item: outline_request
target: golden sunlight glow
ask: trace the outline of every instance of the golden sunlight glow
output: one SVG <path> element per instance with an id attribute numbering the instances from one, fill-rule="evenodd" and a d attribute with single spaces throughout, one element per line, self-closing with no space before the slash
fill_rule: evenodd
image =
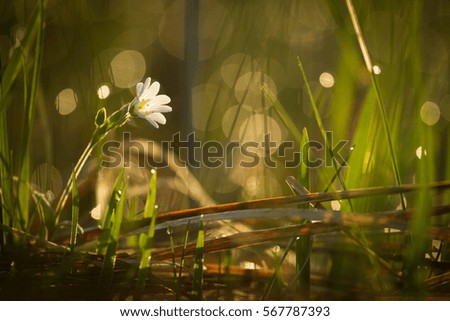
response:
<path id="1" fill-rule="evenodd" d="M 230 96 L 227 91 L 223 88 L 213 84 L 208 83 L 199 85 L 193 88 L 192 95 L 192 109 L 193 125 L 195 129 L 204 131 L 216 129 L 220 127 L 223 115 L 226 110 L 226 108 L 229 104 Z"/>
<path id="2" fill-rule="evenodd" d="M 251 56 L 247 55 L 243 53 L 238 53 L 230 56 L 224 61 L 220 69 L 220 74 L 226 85 L 232 88 L 235 84 L 237 78 L 238 80 L 238 76 L 248 72 L 251 72 L 254 67 L 254 62 Z"/>
<path id="3" fill-rule="evenodd" d="M 222 120 L 222 130 L 226 137 L 230 140 L 239 140 L 239 129 L 244 121 L 249 117 L 250 117 L 251 113 L 249 110 L 251 110 L 251 106 L 242 106 L 236 105 L 227 109 L 227 111 L 223 115 Z"/>

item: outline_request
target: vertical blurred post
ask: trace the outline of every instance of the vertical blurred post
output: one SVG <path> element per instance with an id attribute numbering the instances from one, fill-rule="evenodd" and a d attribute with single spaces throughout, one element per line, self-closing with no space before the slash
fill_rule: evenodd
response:
<path id="1" fill-rule="evenodd" d="M 192 105 L 192 94 L 197 74 L 199 51 L 199 0 L 190 0 L 185 2 L 185 58 L 186 92 L 185 97 L 186 107 L 181 111 L 182 121 L 181 128 L 182 136 L 187 135 L 193 132 L 192 119 L 192 110 L 196 107 Z M 189 139 L 188 159 L 194 159 L 194 154 L 193 143 Z"/>

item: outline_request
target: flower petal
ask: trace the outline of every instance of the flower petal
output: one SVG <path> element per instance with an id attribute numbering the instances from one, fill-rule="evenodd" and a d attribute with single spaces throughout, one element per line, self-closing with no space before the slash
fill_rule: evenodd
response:
<path id="1" fill-rule="evenodd" d="M 161 105 L 153 106 L 147 104 L 141 108 L 140 109 L 140 113 L 144 114 L 155 113 L 153 112 L 164 113 L 171 112 L 172 110 L 173 109 L 169 106 L 165 105 L 159 106 Z"/>
<path id="2" fill-rule="evenodd" d="M 160 113 L 150 113 L 146 118 L 147 120 L 152 119 L 154 121 L 164 125 L 165 123 L 166 125 L 166 119 L 164 115 Z"/>
<path id="3" fill-rule="evenodd" d="M 159 127 L 159 126 L 152 118 L 146 117 L 145 119 L 153 126 L 158 129 Z"/>
<path id="4" fill-rule="evenodd" d="M 150 77 L 147 77 L 143 83 L 141 82 L 136 85 L 136 96 L 133 104 L 134 110 L 133 108 L 134 115 L 145 119 L 156 128 L 160 128 L 158 124 L 166 124 L 166 119 L 163 113 L 172 112 L 172 107 L 166 105 L 172 101 L 168 95 L 158 95 L 160 88 L 160 83 L 156 81 L 152 83 Z"/>
<path id="5" fill-rule="evenodd" d="M 147 77 L 144 84 L 144 92 L 148 90 L 149 87 L 150 89 L 151 78 L 149 77 Z"/>
<path id="6" fill-rule="evenodd" d="M 143 92 L 144 84 L 141 82 L 139 82 L 136 86 L 136 97 L 140 97 L 141 96 Z"/>
<path id="7" fill-rule="evenodd" d="M 171 102 L 171 98 L 166 95 L 157 95 L 157 96 L 150 100 L 149 103 L 149 104 L 153 106 L 160 105 L 165 105 Z"/>
<path id="8" fill-rule="evenodd" d="M 150 88 L 146 90 L 145 90 L 141 98 L 144 99 L 151 99 L 155 97 L 158 93 L 160 88 L 160 83 L 156 81 L 150 86 Z"/>

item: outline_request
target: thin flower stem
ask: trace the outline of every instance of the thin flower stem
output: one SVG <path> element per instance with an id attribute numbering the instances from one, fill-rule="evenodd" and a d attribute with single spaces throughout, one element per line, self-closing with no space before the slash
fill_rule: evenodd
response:
<path id="1" fill-rule="evenodd" d="M 74 168 L 74 179 L 76 179 L 77 178 L 90 155 L 96 143 L 93 143 L 91 139 Z M 63 191 L 56 207 L 55 214 L 56 212 L 56 221 L 58 221 L 60 212 L 64 207 L 67 201 L 67 200 L 72 188 L 72 176 L 71 176 L 68 181 Z"/>
<path id="2" fill-rule="evenodd" d="M 96 145 L 105 138 L 108 133 L 115 129 L 119 128 L 125 124 L 131 116 L 129 111 L 131 104 L 135 101 L 133 100 L 132 102 L 123 106 L 118 110 L 101 123 L 99 124 L 96 123 L 97 127 L 94 131 L 90 140 L 88 144 L 83 152 L 74 168 L 75 179 L 77 179 L 81 171 L 88 159 Z M 60 197 L 55 210 L 56 223 L 58 222 L 60 214 L 66 203 L 72 188 L 72 178 L 69 178 L 63 191 Z"/>

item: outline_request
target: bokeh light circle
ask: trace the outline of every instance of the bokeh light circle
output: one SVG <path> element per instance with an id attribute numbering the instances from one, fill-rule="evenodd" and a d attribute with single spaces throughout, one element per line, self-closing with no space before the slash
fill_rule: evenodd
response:
<path id="1" fill-rule="evenodd" d="M 327 72 L 324 72 L 320 75 L 319 80 L 320 84 L 324 87 L 326 88 L 330 88 L 334 86 L 334 79 L 333 75 Z"/>
<path id="2" fill-rule="evenodd" d="M 428 101 L 422 105 L 420 112 L 420 116 L 423 122 L 428 125 L 431 126 L 435 125 L 439 120 L 440 118 L 440 109 L 439 107 L 436 103 Z"/>
<path id="3" fill-rule="evenodd" d="M 99 99 L 105 99 L 110 95 L 111 91 L 108 85 L 104 84 L 105 85 L 101 85 L 97 90 L 97 95 Z"/>
<path id="4" fill-rule="evenodd" d="M 77 106 L 77 96 L 75 92 L 71 88 L 67 88 L 60 91 L 55 100 L 55 103 L 57 111 L 62 115 L 67 115 L 73 112 Z"/>
<path id="5" fill-rule="evenodd" d="M 145 59 L 141 53 L 137 51 L 133 50 L 124 50 L 119 53 L 112 59 L 110 64 L 113 81 L 115 86 L 121 88 L 129 88 L 137 84 L 140 80 L 144 78 L 146 71 L 146 64 Z"/>

